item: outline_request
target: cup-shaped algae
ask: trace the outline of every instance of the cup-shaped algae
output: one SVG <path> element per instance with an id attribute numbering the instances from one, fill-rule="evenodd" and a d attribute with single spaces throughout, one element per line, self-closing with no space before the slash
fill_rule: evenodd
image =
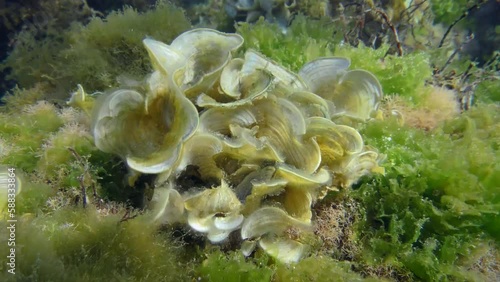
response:
<path id="1" fill-rule="evenodd" d="M 350 63 L 346 58 L 334 57 L 329 57 L 325 58 L 320 58 L 305 64 L 299 72 L 300 77 L 305 81 L 310 91 L 320 96 L 331 104 L 331 117 L 346 116 L 361 120 L 365 120 L 369 119 L 372 113 L 377 109 L 378 105 L 382 98 L 382 88 L 379 82 L 375 76 L 369 72 L 364 70 L 355 70 L 347 71 Z"/>
<path id="2" fill-rule="evenodd" d="M 240 213 L 241 204 L 232 189 L 222 179 L 221 186 L 214 188 L 205 190 L 189 198 L 185 202 L 185 207 L 188 213 L 188 222 L 191 227 L 197 231 L 207 233 L 209 240 L 215 243 L 225 240 L 231 232 L 239 228 L 244 218 Z"/>
<path id="3" fill-rule="evenodd" d="M 158 173 L 168 171 L 172 169 L 179 156 L 184 141 L 190 137 L 196 129 L 198 124 L 198 113 L 193 104 L 183 96 L 179 89 L 174 84 L 163 87 L 159 86 L 155 89 L 152 89 L 145 95 L 133 90 L 117 90 L 101 98 L 93 113 L 93 121 L 92 130 L 96 145 L 100 150 L 119 155 L 125 159 L 129 167 L 137 171 L 145 173 Z"/>
<path id="4" fill-rule="evenodd" d="M 144 43 L 152 61 L 155 69 L 170 77 L 181 89 L 187 97 L 194 98 L 202 92 L 210 87 L 218 78 L 222 69 L 231 59 L 231 52 L 240 47 L 243 43 L 242 37 L 236 34 L 229 34 L 210 29 L 203 28 L 199 28 L 185 32 L 177 37 L 170 45 L 151 39 L 145 39 Z"/>
<path id="5" fill-rule="evenodd" d="M 298 220 L 290 216 L 281 209 L 273 207 L 264 207 L 254 212 L 245 221 L 242 226 L 241 233 L 241 237 L 245 241 L 242 248 L 245 255 L 249 255 L 258 241 L 259 246 L 272 256 L 285 263 L 296 262 L 302 258 L 308 250 L 308 246 L 300 242 L 300 234 L 306 232 L 310 229 L 310 224 Z M 295 236 L 290 236 L 292 232 Z"/>
<path id="6" fill-rule="evenodd" d="M 333 187 L 346 188 L 366 173 L 376 171 L 379 158 L 377 153 L 366 148 L 360 134 L 352 127 L 336 124 L 330 119 L 340 115 L 366 120 L 377 106 L 382 94 L 378 81 L 369 73 L 362 71 L 347 71 L 349 61 L 342 58 L 324 58 L 305 65 L 298 75 L 252 50 L 246 52 L 244 58 L 231 59 L 231 52 L 242 44 L 241 36 L 205 29 L 195 29 L 181 35 L 169 45 L 150 39 L 143 40 L 154 66 L 154 73 L 148 78 L 146 90 L 117 90 L 97 100 L 93 115 L 93 132 L 96 144 L 101 150 L 122 156 L 132 169 L 145 173 L 162 173 L 156 180 L 158 185 L 152 204 L 154 220 L 165 223 L 186 222 L 195 230 L 205 234 L 213 244 L 226 240 L 231 232 L 241 229 L 242 252 L 249 256 L 257 244 L 269 254 L 284 262 L 294 262 L 303 257 L 308 248 L 301 235 L 309 233 L 313 218 L 312 205 Z M 182 174 L 195 171 L 196 181 L 188 186 L 180 181 Z M 203 109 L 199 112 L 192 102 Z"/>

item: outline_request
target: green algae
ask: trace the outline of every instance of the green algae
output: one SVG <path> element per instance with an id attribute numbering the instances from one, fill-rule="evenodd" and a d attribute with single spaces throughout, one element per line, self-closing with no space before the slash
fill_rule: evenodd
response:
<path id="1" fill-rule="evenodd" d="M 418 278 L 426 280 L 443 280 L 465 279 L 480 280 L 485 278 L 479 271 L 464 271 L 472 265 L 464 265 L 462 261 L 478 242 L 484 240 L 499 240 L 497 230 L 500 202 L 498 191 L 500 159 L 498 127 L 500 117 L 497 105 L 480 105 L 456 119 L 449 121 L 433 132 L 425 132 L 417 129 L 401 128 L 395 123 L 381 122 L 367 124 L 364 133 L 369 144 L 376 146 L 387 154 L 386 175 L 367 180 L 354 190 L 352 196 L 360 201 L 366 210 L 364 220 L 360 223 L 358 231 L 363 238 L 365 249 L 363 253 L 364 260 L 377 264 L 381 261 L 386 264 L 407 268 Z"/>
<path id="2" fill-rule="evenodd" d="M 30 180 L 25 174 L 20 171 L 16 171 L 16 187 L 19 194 L 16 196 L 15 207 L 16 214 L 20 216 L 24 215 L 29 217 L 43 214 L 49 210 L 46 203 L 49 198 L 55 195 L 56 192 L 50 186 L 43 183 L 37 183 Z M 6 206 L 0 206 L 0 219 L 6 219 L 7 209 L 2 209 Z M 4 201 L 7 200 L 3 198 L 0 200 Z"/>
<path id="3" fill-rule="evenodd" d="M 272 24 L 265 21 L 261 18 L 258 22 L 254 24 L 242 23 L 237 26 L 237 33 L 241 35 L 244 39 L 244 49 L 255 49 L 289 69 L 295 72 L 299 70 L 305 63 L 319 57 L 333 55 L 334 43 L 338 43 L 333 40 L 333 36 L 337 31 L 332 24 L 325 19 L 321 20 L 308 20 L 303 16 L 297 16 L 296 20 L 293 21 L 286 34 L 283 34 L 278 25 Z"/>
<path id="4" fill-rule="evenodd" d="M 307 258 L 292 266 L 282 265 L 278 265 L 273 281 L 281 281 L 279 282 L 292 281 L 296 282 L 303 281 L 371 281 L 383 281 L 382 279 L 378 279 L 374 277 L 365 278 L 358 273 L 355 273 L 352 269 L 352 264 L 349 262 L 341 262 L 325 256 L 315 256 Z"/>
<path id="5" fill-rule="evenodd" d="M 271 281 L 330 281 L 333 276 L 339 281 L 361 281 L 366 278 L 370 279 L 444 281 L 487 281 L 495 279 L 495 270 L 498 266 L 498 215 L 500 200 L 498 193 L 500 149 L 499 129 L 500 119 L 498 105 L 481 104 L 459 117 L 446 122 L 431 132 L 400 125 L 396 120 L 374 121 L 367 123 L 362 130 L 368 144 L 376 146 L 388 156 L 385 164 L 386 174 L 370 178 L 366 178 L 343 197 L 352 198 L 360 203 L 359 220 L 353 224 L 359 250 L 353 254 L 354 261 L 339 261 L 318 254 L 290 266 L 282 265 L 263 258 L 245 260 L 241 254 L 224 255 L 220 253 L 209 254 L 200 276 L 208 281 L 217 281 L 222 269 L 233 269 L 234 281 L 247 281 L 248 277 L 259 277 L 258 273 L 272 273 Z M 332 203 L 340 199 L 331 198 Z"/>
<path id="6" fill-rule="evenodd" d="M 32 219 L 27 218 L 20 220 L 17 226 L 16 241 L 16 255 L 17 263 L 15 277 L 5 271 L 6 265 L 0 266 L 4 281 L 186 281 L 188 273 L 182 266 L 182 262 L 179 258 L 180 249 L 164 234 L 157 233 L 154 227 L 139 219 L 121 222 L 121 215 L 116 214 L 104 217 L 98 215 L 95 211 L 71 208 L 65 208 L 50 214 L 43 215 Z M 1 222 L 1 232 L 2 238 L 6 238 L 6 222 Z M 0 248 L 3 253 L 7 253 L 5 242 Z"/>
<path id="7" fill-rule="evenodd" d="M 0 157 L 0 164 L 15 168 L 26 173 L 28 179 L 32 181 L 34 186 L 38 183 L 48 183 L 53 190 L 61 192 L 56 201 L 67 203 L 56 206 L 66 205 L 70 202 L 81 197 L 81 184 L 93 188 L 86 191 L 90 195 L 96 190 L 98 197 L 107 200 L 112 200 L 120 202 L 128 202 L 132 199 L 140 198 L 144 189 L 135 189 L 127 185 L 123 177 L 127 172 L 119 159 L 98 150 L 88 129 L 88 117 L 83 113 L 71 108 L 58 109 L 54 105 L 44 101 L 39 101 L 32 104 L 32 100 L 45 95 L 40 87 L 26 90 L 16 90 L 14 95 L 5 99 L 6 104 L 0 114 Z M 140 206 L 142 201 L 132 200 L 135 205 Z M 23 197 L 25 191 L 19 196 Z M 64 200 L 65 197 L 72 200 Z"/>
<path id="8" fill-rule="evenodd" d="M 228 254 L 225 254 L 217 250 L 208 254 L 206 259 L 202 262 L 201 266 L 197 269 L 197 273 L 203 281 L 255 281 L 270 281 L 272 277 L 274 270 L 271 264 L 271 258 L 265 255 L 259 257 L 247 259 L 241 252 L 232 252 Z"/>
<path id="9" fill-rule="evenodd" d="M 115 78 L 124 74 L 133 77 L 140 77 L 149 71 L 149 61 L 146 52 L 142 46 L 142 41 L 145 35 L 168 42 L 172 40 L 179 34 L 190 27 L 190 23 L 185 17 L 183 11 L 165 2 L 160 2 L 154 10 L 140 13 L 128 6 L 121 11 L 111 13 L 105 19 L 95 18 L 86 26 L 77 27 L 70 31 L 68 40 L 71 47 L 61 51 L 69 75 L 74 85 L 79 82 L 90 91 L 105 89 L 117 85 Z"/>
<path id="10" fill-rule="evenodd" d="M 500 197 L 498 192 L 500 153 L 499 106 L 482 104 L 498 101 L 498 83 L 487 81 L 479 85 L 477 95 L 480 103 L 471 110 L 429 132 L 399 125 L 395 120 L 373 121 L 364 126 L 363 131 L 367 143 L 387 155 L 385 175 L 365 179 L 346 195 L 360 202 L 360 220 L 354 226 L 361 252 L 354 254 L 350 261 L 339 261 L 318 254 L 289 266 L 277 263 L 262 254 L 246 260 L 239 252 L 213 252 L 202 255 L 207 258 L 191 272 L 185 273 L 191 266 L 179 268 L 178 257 L 179 245 L 138 218 L 119 223 L 119 215 L 104 216 L 95 214 L 93 205 L 86 210 L 73 208 L 75 202 L 65 202 L 50 210 L 46 205 L 52 201 L 66 201 L 72 193 L 80 194 L 78 177 L 88 172 L 85 184 L 99 183 L 98 194 L 102 199 L 129 203 L 131 197 L 143 196 L 139 191 L 123 184 L 124 168 L 117 159 L 96 150 L 87 132 L 71 127 L 58 110 L 29 107 L 45 93 L 35 89 L 21 90 L 25 99 L 7 98 L 7 110 L 0 113 L 0 142 L 10 145 L 3 153 L 1 162 L 34 174 L 43 174 L 35 182 L 24 181 L 23 190 L 18 197 L 19 215 L 25 214 L 19 233 L 19 242 L 25 245 L 21 251 L 18 280 L 70 280 L 91 281 L 98 280 L 145 281 L 161 281 L 171 277 L 173 281 L 187 280 L 192 275 L 208 281 L 328 281 L 333 277 L 346 281 L 361 281 L 364 275 L 403 280 L 478 281 L 492 280 L 487 272 L 499 265 L 481 263 L 492 253 L 498 259 Z M 386 56 L 388 46 L 376 50 L 366 47 L 338 46 L 340 39 L 332 25 L 326 21 L 310 21 L 300 17 L 285 34 L 269 23 L 259 22 L 254 26 L 243 24 L 237 29 L 245 38 L 245 47 L 256 49 L 287 67 L 297 71 L 306 61 L 323 56 L 336 55 L 349 57 L 354 68 L 363 68 L 375 73 L 386 93 L 399 95 L 418 102 L 425 83 L 432 75 L 427 53 L 412 53 L 402 57 Z M 64 50 L 68 58 L 40 57 L 46 61 L 67 60 L 76 66 L 74 70 L 65 70 L 73 80 L 69 82 L 50 81 L 66 89 L 75 87 L 75 82 L 87 82 L 98 90 L 115 84 L 113 77 L 120 74 L 139 75 L 148 68 L 139 58 L 128 67 L 123 61 L 144 56 L 134 45 L 138 37 L 130 32 L 125 37 L 134 39 L 119 46 L 105 44 L 122 37 L 117 31 L 106 35 L 95 35 L 97 30 L 112 27 L 115 31 L 126 22 L 125 17 L 138 17 L 132 23 L 139 26 L 141 15 L 129 8 L 110 15 L 111 23 L 96 18 L 81 35 L 73 35 L 74 42 L 80 44 L 73 50 Z M 107 59 L 95 63 L 81 62 L 86 56 Z M 73 149 L 82 157 L 83 162 L 77 160 L 68 147 Z M 54 196 L 59 190 L 66 190 L 66 194 Z M 78 57 L 88 47 L 89 53 Z M 42 182 L 49 180 L 50 186 Z"/>
<path id="11" fill-rule="evenodd" d="M 423 52 L 414 52 L 401 57 L 393 55 L 387 55 L 389 46 L 385 45 L 377 49 L 367 47 L 360 44 L 357 48 L 340 43 L 344 38 L 340 36 L 342 29 L 333 23 L 325 19 L 319 20 L 312 20 L 298 15 L 291 25 L 286 34 L 282 33 L 278 26 L 261 20 L 254 25 L 244 23 L 237 26 L 237 32 L 245 38 L 244 49 L 255 49 L 295 72 L 302 67 L 305 63 L 317 58 L 327 56 L 339 56 L 348 58 L 351 62 L 351 69 L 364 69 L 374 74 L 380 82 L 385 94 L 395 94 L 405 97 L 418 103 L 423 94 L 425 82 L 431 79 L 432 69 L 429 60 L 429 55 Z"/>
<path id="12" fill-rule="evenodd" d="M 480 1 L 460 0 L 454 0 L 456 1 L 448 0 L 441 0 L 437 1 L 431 1 L 431 8 L 435 16 L 435 21 L 440 22 L 446 24 L 452 24 L 456 20 L 464 13 L 465 13 L 467 8 L 472 6 Z"/>
<path id="13" fill-rule="evenodd" d="M 500 102 L 500 79 L 495 79 L 497 80 L 487 80 L 480 83 L 477 87 L 475 95 L 475 99 L 479 102 L 488 103 L 496 102 L 496 103 Z"/>
<path id="14" fill-rule="evenodd" d="M 16 80 L 20 87 L 29 88 L 41 82 L 49 86 L 53 92 L 49 96 L 65 99 L 68 92 L 75 88 L 76 84 L 81 84 L 91 92 L 117 86 L 117 76 L 125 75 L 129 78 L 141 77 L 149 71 L 149 63 L 147 54 L 142 45 L 142 39 L 146 36 L 151 36 L 159 40 L 169 42 L 179 34 L 189 28 L 190 24 L 182 10 L 165 1 L 159 1 L 153 10 L 139 12 L 131 7 L 126 7 L 122 10 L 113 12 L 104 18 L 95 17 L 86 25 L 76 23 L 64 31 L 60 31 L 43 39 L 37 38 L 37 30 L 28 30 L 19 34 L 14 49 L 8 57 L 0 66 L 11 69 L 10 79 Z"/>
<path id="15" fill-rule="evenodd" d="M 335 51 L 333 55 L 346 57 L 350 59 L 353 69 L 364 69 L 373 73 L 381 83 L 384 93 L 388 95 L 396 95 L 410 99 L 417 104 L 421 100 L 426 82 L 431 79 L 432 71 L 430 64 L 428 55 L 423 52 L 415 52 L 402 57 L 391 55 L 386 56 L 389 46 L 385 45 L 377 49 L 361 46 L 356 47 L 342 46 Z"/>
<path id="16" fill-rule="evenodd" d="M 5 157 L 0 161 L 4 164 L 11 165 L 29 172 L 35 171 L 37 161 L 39 158 L 39 150 L 45 139 L 58 130 L 62 126 L 63 122 L 57 114 L 54 106 L 44 102 L 24 108 L 24 113 L 14 115 L 13 113 L 0 113 L 0 137 L 7 148 L 4 153 Z"/>
<path id="17" fill-rule="evenodd" d="M 203 281 L 274 281 L 278 282 L 321 281 L 385 281 L 377 278 L 363 278 L 363 276 L 353 271 L 351 263 L 338 261 L 327 256 L 320 255 L 307 258 L 302 260 L 296 264 L 288 265 L 273 261 L 271 257 L 261 253 L 257 254 L 254 258 L 246 258 L 239 252 L 234 252 L 224 253 L 219 250 L 208 252 L 206 258 L 196 272 Z"/>

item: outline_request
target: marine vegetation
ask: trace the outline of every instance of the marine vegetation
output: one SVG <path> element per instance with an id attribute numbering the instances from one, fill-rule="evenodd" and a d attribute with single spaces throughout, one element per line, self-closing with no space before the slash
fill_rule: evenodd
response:
<path id="1" fill-rule="evenodd" d="M 498 54 L 492 54 L 481 66 L 462 56 L 463 32 L 452 39 L 444 35 L 446 29 L 424 18 L 435 9 L 440 9 L 435 21 L 447 23 L 459 14 L 454 3 L 429 1 L 365 1 L 351 5 L 345 1 L 210 1 L 191 5 L 187 13 L 162 0 L 150 10 L 141 12 L 129 7 L 67 28 L 56 40 L 27 36 L 5 61 L 20 84 L 3 97 L 0 114 L 0 254 L 9 261 L 0 265 L 0 281 L 421 281 L 498 281 L 500 277 L 500 123 Z M 235 24 L 234 32 L 211 29 L 226 25 L 228 18 L 220 16 L 224 3 L 237 10 L 237 20 L 255 13 L 264 17 Z M 192 28 L 186 15 L 200 15 Z M 405 21 L 423 23 L 417 26 L 396 25 Z M 359 25 L 357 15 L 366 16 L 366 26 Z M 283 8 L 292 13 L 282 22 Z M 453 4 L 446 12 L 437 6 Z M 195 9 L 205 9 L 209 20 Z M 307 15 L 294 15 L 297 9 Z"/>
<path id="2" fill-rule="evenodd" d="M 118 85 L 116 77 L 121 77 L 122 81 L 131 78 L 141 77 L 150 71 L 145 50 L 141 46 L 144 35 L 152 36 L 160 40 L 170 41 L 182 32 L 190 28 L 190 23 L 186 18 L 182 10 L 164 1 L 158 1 L 155 8 L 141 12 L 127 5 L 121 10 L 111 12 L 104 18 L 94 16 L 86 22 L 76 22 L 64 29 L 51 20 L 60 18 L 49 14 L 44 15 L 48 22 L 46 26 L 23 30 L 17 35 L 15 47 L 7 59 L 0 65 L 0 69 L 10 69 L 8 79 L 14 79 L 20 87 L 27 88 L 40 84 L 47 88 L 46 92 L 51 92 L 50 98 L 65 99 L 70 91 L 75 88 L 77 84 L 88 84 L 87 89 L 93 91 L 103 90 L 109 87 L 114 87 Z"/>
<path id="3" fill-rule="evenodd" d="M 303 257 L 307 249 L 307 239 L 311 232 L 312 205 L 325 196 L 328 191 L 348 188 L 362 176 L 371 172 L 384 172 L 378 163 L 382 158 L 372 147 L 365 147 L 361 136 L 356 129 L 331 120 L 366 121 L 375 113 L 382 98 L 382 90 L 378 81 L 371 73 L 361 70 L 349 70 L 349 60 L 340 57 L 320 58 L 304 65 L 297 75 L 254 51 L 248 49 L 243 58 L 231 58 L 233 52 L 243 44 L 243 38 L 236 34 L 227 34 L 209 29 L 194 29 L 180 35 L 169 45 L 150 39 L 143 40 L 155 70 L 137 90 L 121 89 L 99 96 L 92 112 L 92 132 L 96 146 L 103 151 L 121 156 L 133 173 L 157 174 L 153 198 L 155 219 L 164 222 L 185 222 L 196 231 L 206 234 L 211 243 L 223 242 L 233 231 L 241 229 L 242 251 L 249 256 L 257 244 L 272 256 L 284 262 L 294 262 Z M 79 90 L 69 104 L 78 106 L 87 94 Z M 182 178 L 186 173 L 194 174 L 195 185 L 182 185 Z"/>

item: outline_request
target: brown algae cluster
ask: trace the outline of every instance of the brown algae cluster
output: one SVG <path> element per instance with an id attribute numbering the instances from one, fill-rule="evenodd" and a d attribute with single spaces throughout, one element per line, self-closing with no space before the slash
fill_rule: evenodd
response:
<path id="1" fill-rule="evenodd" d="M 102 95 L 94 100 L 81 89 L 73 95 L 70 104 L 81 107 L 92 115 L 92 132 L 96 145 L 100 150 L 121 156 L 135 176 L 143 173 L 157 175 L 151 207 L 155 223 L 187 223 L 192 229 L 205 234 L 212 243 L 224 242 L 232 232 L 239 232 L 242 252 L 249 256 L 258 246 L 282 262 L 296 262 L 308 253 L 308 239 L 312 234 L 312 205 L 330 191 L 349 187 L 362 176 L 371 173 L 384 173 L 379 163 L 382 158 L 375 149 L 364 145 L 362 137 L 356 129 L 343 123 L 353 124 L 371 119 L 375 114 L 382 96 L 382 90 L 378 81 L 371 73 L 361 70 L 348 70 L 350 61 L 341 57 L 320 58 L 305 64 L 297 75 L 252 50 L 248 50 L 242 58 L 232 58 L 232 54 L 243 44 L 243 38 L 236 34 L 228 34 L 209 29 L 194 29 L 180 35 L 169 45 L 148 38 L 144 40 L 155 71 L 143 82 Z M 134 183 L 133 175 L 128 182 Z"/>

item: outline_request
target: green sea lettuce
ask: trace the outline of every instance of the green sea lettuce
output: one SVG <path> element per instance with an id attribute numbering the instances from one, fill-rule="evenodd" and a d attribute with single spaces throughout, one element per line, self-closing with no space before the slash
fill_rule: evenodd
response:
<path id="1" fill-rule="evenodd" d="M 426 280 L 453 279 L 466 279 L 471 276 L 481 279 L 481 272 L 464 272 L 463 268 L 468 266 L 464 261 L 479 239 L 499 241 L 498 226 L 500 199 L 498 188 L 500 167 L 498 162 L 500 157 L 498 127 L 500 117 L 497 105 L 487 105 L 483 104 L 458 118 L 447 122 L 433 132 L 427 133 L 417 129 L 402 128 L 394 122 L 385 121 L 367 124 L 363 132 L 367 139 L 368 144 L 374 145 L 387 154 L 386 175 L 367 180 L 353 192 L 353 196 L 360 201 L 366 209 L 365 218 L 358 226 L 360 235 L 363 239 L 366 248 L 363 252 L 364 259 L 373 262 L 381 260 L 396 267 L 406 266 L 417 277 Z"/>

